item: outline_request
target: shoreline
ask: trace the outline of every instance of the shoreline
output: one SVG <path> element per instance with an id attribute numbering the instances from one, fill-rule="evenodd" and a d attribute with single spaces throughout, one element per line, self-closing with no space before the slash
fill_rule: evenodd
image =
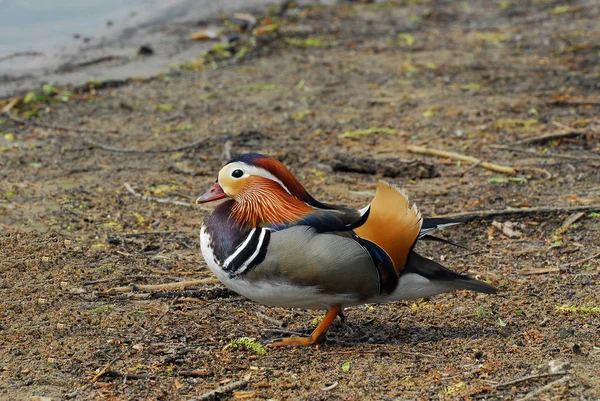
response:
<path id="1" fill-rule="evenodd" d="M 218 16 L 238 12 L 257 13 L 282 4 L 281 0 L 228 0 L 220 1 L 216 8 L 209 0 L 197 1 L 183 0 L 169 9 L 160 9 L 161 15 L 149 14 L 143 19 L 133 24 L 126 22 L 113 26 L 110 31 L 104 30 L 97 33 L 97 37 L 86 43 L 54 48 L 49 51 L 20 51 L 0 57 L 0 99 L 23 95 L 29 91 L 35 90 L 47 83 L 59 86 L 71 85 L 80 86 L 92 81 L 104 82 L 125 80 L 135 78 L 148 78 L 161 73 L 168 73 L 172 66 L 192 60 L 211 48 L 214 44 L 223 42 L 226 38 L 207 41 L 195 41 L 190 39 L 190 34 L 203 29 L 214 29 L 222 27 Z"/>

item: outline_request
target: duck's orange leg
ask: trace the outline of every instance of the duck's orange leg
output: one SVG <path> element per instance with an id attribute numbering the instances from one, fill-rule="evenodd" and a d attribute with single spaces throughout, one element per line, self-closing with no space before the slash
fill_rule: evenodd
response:
<path id="1" fill-rule="evenodd" d="M 269 343 L 268 346 L 273 347 L 291 346 L 308 345 L 312 345 L 317 343 L 323 339 L 328 329 L 337 316 L 342 312 L 341 305 L 337 305 L 329 309 L 326 315 L 309 337 L 290 337 L 274 340 Z"/>

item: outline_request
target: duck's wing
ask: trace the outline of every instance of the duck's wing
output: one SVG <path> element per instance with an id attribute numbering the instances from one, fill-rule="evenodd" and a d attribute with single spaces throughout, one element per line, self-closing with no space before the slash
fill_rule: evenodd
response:
<path id="1" fill-rule="evenodd" d="M 289 221 L 279 224 L 264 224 L 263 227 L 278 231 L 295 226 L 308 226 L 314 228 L 318 233 L 333 232 L 341 232 L 350 231 L 364 223 L 369 215 L 370 207 L 363 208 L 365 209 L 357 210 L 348 208 L 332 209 L 323 209 L 315 208 L 309 213 L 301 215 L 294 221 Z"/>
<path id="2" fill-rule="evenodd" d="M 415 205 L 411 207 L 407 196 L 399 189 L 380 180 L 377 186 L 375 196 L 369 207 L 369 213 L 363 224 L 355 228 L 354 232 L 360 237 L 376 244 L 385 251 L 393 262 L 396 271 L 399 276 L 406 265 L 409 254 L 417 240 L 421 231 L 422 219 L 420 214 Z"/>
<path id="3" fill-rule="evenodd" d="M 396 287 L 398 283 L 398 275 L 394 269 L 394 264 L 387 252 L 380 246 L 368 238 L 363 238 L 354 232 L 356 228 L 362 226 L 369 217 L 370 211 L 370 205 L 360 210 L 340 207 L 336 209 L 320 209 L 316 208 L 310 213 L 304 215 L 295 221 L 282 224 L 266 226 L 262 228 L 271 230 L 271 238 L 275 236 L 289 238 L 293 242 L 294 236 L 289 233 L 302 233 L 302 230 L 296 230 L 297 227 L 303 227 L 309 235 L 315 235 L 309 242 L 313 245 L 317 244 L 324 247 L 318 249 L 328 250 L 332 259 L 329 263 L 334 271 L 336 266 L 346 266 L 346 275 L 365 274 L 364 270 L 374 271 L 378 278 L 378 293 L 383 294 L 391 293 Z M 359 249 L 362 254 L 368 258 L 369 263 L 352 263 L 344 258 L 344 247 L 340 246 L 339 241 L 345 242 L 345 249 Z M 313 253 L 312 249 L 306 249 L 307 254 Z"/>

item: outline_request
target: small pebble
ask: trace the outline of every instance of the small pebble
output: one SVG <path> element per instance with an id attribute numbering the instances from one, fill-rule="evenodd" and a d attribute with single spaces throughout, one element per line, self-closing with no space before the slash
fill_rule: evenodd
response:
<path id="1" fill-rule="evenodd" d="M 138 55 L 148 56 L 154 54 L 154 51 L 150 44 L 146 44 L 141 46 L 138 49 Z"/>
<path id="2" fill-rule="evenodd" d="M 548 362 L 548 373 L 552 373 L 550 374 L 557 373 L 567 371 L 571 366 L 569 362 L 564 360 L 552 360 Z"/>

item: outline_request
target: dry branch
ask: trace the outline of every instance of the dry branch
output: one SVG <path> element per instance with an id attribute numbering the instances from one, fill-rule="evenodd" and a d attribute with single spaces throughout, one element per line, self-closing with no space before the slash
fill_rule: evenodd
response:
<path id="1" fill-rule="evenodd" d="M 0 115 L 4 115 L 8 117 L 6 118 L 12 119 L 11 116 L 10 112 L 13 107 L 19 102 L 20 98 L 18 97 L 13 97 L 0 111 Z"/>
<path id="2" fill-rule="evenodd" d="M 560 104 L 569 105 L 600 105 L 600 100 L 588 99 L 589 100 L 581 99 L 567 99 L 563 100 L 559 99 L 557 100 L 553 100 L 549 103 L 560 105 Z"/>
<path id="3" fill-rule="evenodd" d="M 559 379 L 537 389 L 527 394 L 523 397 L 518 400 L 519 401 L 524 401 L 535 398 L 539 395 L 543 393 L 551 388 L 555 385 L 564 383 L 571 379 L 571 378 L 570 374 Z"/>
<path id="4" fill-rule="evenodd" d="M 577 212 L 572 214 L 564 221 L 564 222 L 561 228 L 556 234 L 561 235 L 568 231 L 572 225 L 582 217 L 586 214 L 583 212 Z"/>
<path id="5" fill-rule="evenodd" d="M 477 164 L 481 167 L 491 170 L 511 175 L 517 174 L 517 170 L 512 167 L 500 165 L 484 161 L 475 157 L 464 155 L 458 153 L 426 148 L 421 146 L 410 145 L 406 147 L 408 151 L 414 153 L 431 155 L 446 158 L 454 159 Z"/>
<path id="6" fill-rule="evenodd" d="M 448 218 L 453 219 L 461 222 L 465 222 L 490 219 L 496 217 L 503 216 L 536 215 L 556 213 L 592 212 L 600 212 L 600 205 L 582 205 L 584 206 L 563 207 L 559 206 L 555 207 L 538 207 L 514 209 L 494 210 L 459 213 L 437 216 L 434 217 Z"/>
<path id="7" fill-rule="evenodd" d="M 227 394 L 239 389 L 247 387 L 248 382 L 244 380 L 240 380 L 217 388 L 213 390 L 203 394 L 197 397 L 190 399 L 190 401 L 210 401 L 218 399 Z"/>
<path id="8" fill-rule="evenodd" d="M 556 273 L 560 273 L 561 269 L 554 267 L 552 268 L 542 268 L 534 269 L 524 270 L 519 273 L 522 275 L 536 275 L 541 274 Z"/>
<path id="9" fill-rule="evenodd" d="M 136 291 L 158 291 L 179 290 L 183 290 L 189 287 L 198 285 L 209 284 L 216 284 L 220 282 L 214 278 L 209 278 L 207 279 L 201 279 L 168 283 L 163 284 L 145 285 L 134 285 L 115 287 L 109 289 L 106 293 L 126 293 Z"/>
<path id="10" fill-rule="evenodd" d="M 141 232 L 133 233 L 135 232 L 121 234 L 125 237 L 139 237 L 144 236 L 159 235 L 164 236 L 176 234 L 189 234 L 189 232 L 185 231 L 178 230 L 168 231 L 166 230 L 162 231 L 156 230 L 158 231 L 151 231 Z"/>
<path id="11" fill-rule="evenodd" d="M 488 145 L 488 148 L 494 149 L 511 151 L 517 153 L 521 153 L 529 155 L 533 157 L 548 158 L 552 158 L 572 160 L 576 162 L 600 161 L 600 157 L 594 156 L 580 156 L 570 155 L 551 153 L 550 152 L 542 153 L 533 152 L 525 149 L 520 149 L 508 146 L 502 145 Z"/>
<path id="12" fill-rule="evenodd" d="M 193 206 L 190 203 L 162 198 L 152 197 L 143 195 L 137 192 L 132 188 L 130 184 L 126 182 L 124 185 L 129 192 L 133 195 L 147 201 L 151 201 L 160 203 L 171 204 L 181 206 L 189 207 Z"/>
<path id="13" fill-rule="evenodd" d="M 559 372 L 540 374 L 530 375 L 506 382 L 501 383 L 495 386 L 498 389 L 503 389 L 511 385 L 512 385 L 526 381 L 541 378 L 551 377 L 555 376 L 564 375 L 568 372 Z"/>
<path id="14" fill-rule="evenodd" d="M 580 260 L 573 262 L 561 265 L 560 267 L 563 268 L 565 268 L 573 266 L 577 266 L 587 262 L 594 259 L 599 258 L 600 258 L 600 252 L 599 252 Z"/>
<path id="15" fill-rule="evenodd" d="M 178 277 L 172 276 L 167 276 L 155 274 L 149 274 L 147 275 L 129 275 L 122 277 L 106 278 L 104 279 L 92 280 L 82 283 L 83 286 L 87 286 L 105 283 L 113 281 L 119 281 L 135 279 L 148 279 L 159 278 L 163 279 L 166 278 L 178 281 L 184 281 Z"/>
<path id="16" fill-rule="evenodd" d="M 9 112 L 11 108 L 7 109 L 8 105 L 1 111 L 3 115 L 10 120 L 16 123 L 26 125 L 30 125 L 48 129 L 77 132 L 80 133 L 97 133 L 104 134 L 107 132 L 114 133 L 118 133 L 119 131 L 115 129 L 105 130 L 100 130 L 89 128 L 84 128 L 69 126 L 50 124 L 41 123 L 36 121 L 30 120 L 23 120 L 15 117 Z M 10 107 L 14 106 L 14 104 Z"/>
<path id="17" fill-rule="evenodd" d="M 83 139 L 85 143 L 99 149 L 114 153 L 137 154 L 148 154 L 169 153 L 173 153 L 197 148 L 203 145 L 207 145 L 214 140 L 219 141 L 228 139 L 229 135 L 225 135 L 216 137 L 201 139 L 186 145 L 178 146 L 180 147 L 161 149 L 144 149 L 122 148 L 117 148 L 97 142 L 83 135 Z"/>
<path id="18" fill-rule="evenodd" d="M 82 136 L 83 142 L 93 147 L 101 149 L 109 152 L 118 153 L 146 153 L 147 151 L 136 149 L 132 149 L 118 148 L 103 144 L 97 142 L 91 139 L 86 136 Z"/>
<path id="19" fill-rule="evenodd" d="M 572 137 L 582 135 L 586 132 L 569 129 L 561 132 L 550 133 L 538 136 L 528 138 L 518 141 L 514 142 L 514 145 L 524 145 L 541 142 L 549 141 L 568 137 Z"/>

